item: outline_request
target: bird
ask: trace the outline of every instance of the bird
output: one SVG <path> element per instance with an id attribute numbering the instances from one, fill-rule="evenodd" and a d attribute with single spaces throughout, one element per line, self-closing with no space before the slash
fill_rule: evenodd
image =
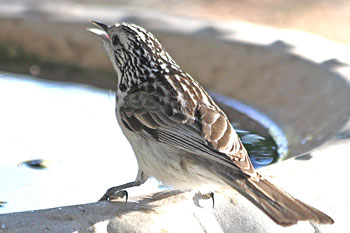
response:
<path id="1" fill-rule="evenodd" d="M 150 176 L 173 188 L 191 190 L 203 187 L 226 187 L 236 190 L 266 214 L 276 223 L 283 226 L 289 226 L 295 224 L 299 221 L 310 221 L 320 224 L 333 224 L 334 220 L 323 212 L 295 198 L 270 182 L 255 170 L 244 146 L 225 114 L 198 82 L 182 70 L 151 32 L 138 25 L 126 23 L 117 23 L 110 26 L 100 22 L 90 20 L 96 27 L 87 29 L 102 38 L 103 44 L 117 75 L 116 106 L 116 116 L 123 133 L 130 143 L 132 147 L 138 163 L 138 172 L 135 180 L 131 182 L 110 188 L 100 200 L 108 200 L 121 194 L 125 189 L 143 184 Z"/>

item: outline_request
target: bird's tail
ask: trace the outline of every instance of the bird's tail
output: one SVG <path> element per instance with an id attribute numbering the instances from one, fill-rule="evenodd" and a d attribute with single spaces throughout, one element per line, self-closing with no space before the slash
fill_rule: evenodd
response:
<path id="1" fill-rule="evenodd" d="M 289 194 L 272 184 L 268 180 L 261 178 L 257 180 L 243 176 L 242 179 L 232 179 L 224 175 L 224 181 L 252 202 L 278 224 L 283 226 L 287 226 L 295 224 L 299 221 L 309 220 L 321 224 L 333 224 L 334 222 L 332 218 L 317 209 L 310 206 L 294 198 Z"/>

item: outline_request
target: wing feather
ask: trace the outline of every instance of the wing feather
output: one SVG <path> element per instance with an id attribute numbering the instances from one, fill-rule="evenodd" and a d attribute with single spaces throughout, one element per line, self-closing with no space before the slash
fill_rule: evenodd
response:
<path id="1" fill-rule="evenodd" d="M 184 106 L 193 106 L 193 109 L 185 109 L 183 104 L 176 96 L 168 95 L 159 96 L 156 92 L 159 88 L 153 88 L 154 92 L 138 92 L 130 93 L 124 97 L 124 103 L 120 110 L 120 114 L 122 121 L 126 125 L 128 129 L 143 136 L 191 153 L 200 156 L 205 156 L 207 159 L 216 161 L 239 170 L 245 174 L 251 176 L 257 176 L 247 153 L 240 140 L 224 113 L 215 105 L 207 105 L 200 101 Z"/>

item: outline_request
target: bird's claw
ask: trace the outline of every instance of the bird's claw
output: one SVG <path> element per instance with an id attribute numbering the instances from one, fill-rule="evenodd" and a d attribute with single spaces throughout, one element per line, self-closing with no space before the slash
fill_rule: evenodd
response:
<path id="1" fill-rule="evenodd" d="M 199 200 L 205 200 L 212 199 L 212 208 L 214 208 L 215 204 L 214 194 L 213 192 L 205 193 L 198 192 L 194 195 L 193 200 L 196 206 L 201 207 L 203 206 L 201 204 L 200 206 Z"/>
<path id="2" fill-rule="evenodd" d="M 121 198 L 124 198 L 124 196 L 126 200 L 124 201 L 127 202 L 128 200 L 128 192 L 125 190 L 118 191 L 114 192 L 113 190 L 109 190 L 103 195 L 104 196 L 100 198 L 99 201 L 109 201 Z"/>

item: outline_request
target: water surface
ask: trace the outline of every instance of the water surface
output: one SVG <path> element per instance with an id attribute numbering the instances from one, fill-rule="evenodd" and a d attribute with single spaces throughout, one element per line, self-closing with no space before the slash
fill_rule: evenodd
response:
<path id="1" fill-rule="evenodd" d="M 108 91 L 84 85 L 45 81 L 25 76 L 20 76 L 0 73 L 0 204 L 0 213 L 46 208 L 58 206 L 93 202 L 99 199 L 109 187 L 134 180 L 137 172 L 137 165 L 131 148 L 121 132 L 115 118 L 114 105 L 114 94 Z M 130 195 L 135 195 L 158 190 L 158 182 L 152 180 L 135 193 L 131 188 Z M 43 161 L 42 165 L 38 165 L 39 161 Z"/>

